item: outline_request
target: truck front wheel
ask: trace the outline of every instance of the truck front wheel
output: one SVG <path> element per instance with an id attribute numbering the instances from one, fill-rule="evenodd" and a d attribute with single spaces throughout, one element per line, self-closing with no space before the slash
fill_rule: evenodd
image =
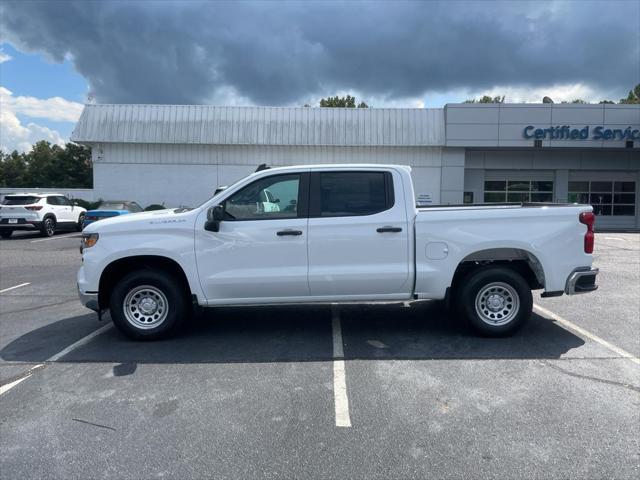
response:
<path id="1" fill-rule="evenodd" d="M 461 283 L 456 300 L 456 303 L 460 313 L 474 329 L 484 336 L 505 336 L 510 335 L 523 326 L 531 316 L 533 303 L 530 286 L 520 274 L 511 269 L 503 267 L 486 267 L 472 271 Z"/>
<path id="2" fill-rule="evenodd" d="M 176 332 L 184 322 L 188 314 L 188 300 L 184 290 L 171 276 L 161 271 L 145 270 L 139 270 L 126 275 L 115 285 L 110 298 L 110 309 L 113 322 L 124 334 L 133 339 L 140 340 L 153 340 L 168 336 Z"/>

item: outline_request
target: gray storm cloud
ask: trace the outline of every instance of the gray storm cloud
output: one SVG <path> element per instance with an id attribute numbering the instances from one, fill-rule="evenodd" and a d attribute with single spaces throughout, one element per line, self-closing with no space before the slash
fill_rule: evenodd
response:
<path id="1" fill-rule="evenodd" d="M 354 90 L 367 97 L 403 98 L 420 96 L 426 92 L 465 89 L 476 91 L 498 85 L 523 85 L 536 86 L 581 82 L 599 89 L 625 91 L 640 81 L 640 1 L 603 2 L 445 2 L 246 3 L 90 2 L 4 2 L 0 17 L 0 39 L 26 51 L 42 52 L 57 62 L 70 55 L 78 72 L 86 78 L 99 102 L 172 103 L 190 104 L 206 102 L 220 92 L 230 92 L 255 104 L 291 104 L 341 90 Z"/>

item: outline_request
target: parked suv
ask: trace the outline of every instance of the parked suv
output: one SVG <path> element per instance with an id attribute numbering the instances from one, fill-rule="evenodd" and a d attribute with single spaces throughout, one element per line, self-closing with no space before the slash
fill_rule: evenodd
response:
<path id="1" fill-rule="evenodd" d="M 22 193 L 20 194 L 6 195 L 0 207 L 0 237 L 5 239 L 10 237 L 15 230 L 39 230 L 43 236 L 51 236 L 58 230 L 74 230 L 81 231 L 86 209 L 75 205 L 64 195 L 53 193 Z"/>

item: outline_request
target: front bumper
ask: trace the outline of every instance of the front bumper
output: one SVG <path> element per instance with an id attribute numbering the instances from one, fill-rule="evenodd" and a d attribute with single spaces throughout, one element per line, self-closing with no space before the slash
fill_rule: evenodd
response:
<path id="1" fill-rule="evenodd" d="M 591 292 L 597 290 L 598 286 L 596 283 L 596 278 L 599 273 L 599 268 L 585 267 L 583 268 L 575 269 L 569 276 L 566 281 L 565 292 L 566 294 L 571 295 Z"/>
<path id="2" fill-rule="evenodd" d="M 94 311 L 99 312 L 98 293 L 96 292 L 83 292 L 78 287 L 78 293 L 81 303 L 86 307 Z"/>

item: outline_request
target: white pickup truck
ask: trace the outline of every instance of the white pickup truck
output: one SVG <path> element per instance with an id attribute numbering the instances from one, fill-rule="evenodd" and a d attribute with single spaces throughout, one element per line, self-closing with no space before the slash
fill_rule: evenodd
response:
<path id="1" fill-rule="evenodd" d="M 109 308 L 115 325 L 133 339 L 154 339 L 175 332 L 188 317 L 193 303 L 202 306 L 292 303 L 443 300 L 482 334 L 498 336 L 512 333 L 532 315 L 532 290 L 543 290 L 543 297 L 595 291 L 597 270 L 592 265 L 594 215 L 590 205 L 527 204 L 415 207 L 410 167 L 390 165 L 325 165 L 267 169 L 247 176 L 195 209 L 166 210 L 126 215 L 91 224 L 84 230 L 82 249 L 83 262 L 76 279 L 82 304 L 100 313 Z"/>

